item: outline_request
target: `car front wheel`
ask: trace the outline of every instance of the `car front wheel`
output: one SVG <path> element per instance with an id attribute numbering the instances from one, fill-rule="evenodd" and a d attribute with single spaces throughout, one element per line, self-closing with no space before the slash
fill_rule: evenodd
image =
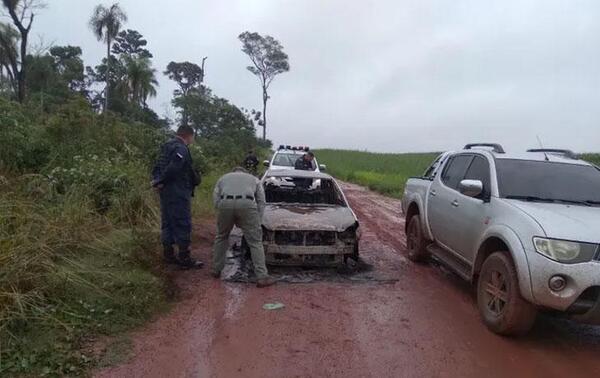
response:
<path id="1" fill-rule="evenodd" d="M 489 329 L 498 334 L 509 336 L 526 334 L 534 324 L 537 312 L 536 308 L 521 296 L 516 269 L 512 260 L 507 252 L 495 252 L 485 260 L 480 273 L 477 288 L 477 301 L 480 314 L 484 322 Z"/>

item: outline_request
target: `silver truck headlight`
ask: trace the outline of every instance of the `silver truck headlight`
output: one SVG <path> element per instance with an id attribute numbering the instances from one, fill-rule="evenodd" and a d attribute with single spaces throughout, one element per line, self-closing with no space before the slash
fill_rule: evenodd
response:
<path id="1" fill-rule="evenodd" d="M 553 260 L 563 263 L 573 264 L 591 261 L 596 253 L 598 245 L 594 244 L 577 242 L 564 240 L 553 239 L 538 237 L 534 237 L 533 240 L 534 245 L 537 252 Z"/>

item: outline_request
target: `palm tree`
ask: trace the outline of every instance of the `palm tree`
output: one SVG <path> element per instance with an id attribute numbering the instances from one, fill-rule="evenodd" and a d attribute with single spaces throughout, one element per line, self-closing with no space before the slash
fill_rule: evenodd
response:
<path id="1" fill-rule="evenodd" d="M 124 11 L 120 8 L 119 4 L 116 3 L 108 8 L 102 5 L 98 5 L 94 10 L 93 14 L 89 22 L 90 27 L 99 41 L 104 41 L 107 46 L 107 54 L 106 59 L 107 69 L 105 95 L 105 113 L 108 109 L 109 101 L 109 89 L 110 85 L 109 80 L 111 68 L 111 57 L 110 53 L 113 40 L 118 34 L 123 23 L 127 22 L 127 16 Z"/>
<path id="2" fill-rule="evenodd" d="M 129 98 L 131 102 L 141 106 L 146 107 L 146 102 L 149 97 L 154 97 L 157 95 L 156 86 L 158 86 L 158 82 L 156 78 L 156 70 L 151 67 L 151 61 L 147 58 L 134 58 L 125 56 L 124 59 L 127 75 L 127 79 L 129 90 Z"/>

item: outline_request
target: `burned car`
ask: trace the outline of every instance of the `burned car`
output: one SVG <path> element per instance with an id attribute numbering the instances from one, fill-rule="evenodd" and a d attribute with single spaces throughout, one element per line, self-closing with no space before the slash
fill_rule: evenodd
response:
<path id="1" fill-rule="evenodd" d="M 267 264 L 274 265 L 315 266 L 338 266 L 344 264 L 348 258 L 358 260 L 358 244 L 360 236 L 358 221 L 336 181 L 329 175 L 312 171 L 290 170 L 269 170 L 262 179 L 267 203 L 262 221 L 263 235 L 263 242 Z"/>

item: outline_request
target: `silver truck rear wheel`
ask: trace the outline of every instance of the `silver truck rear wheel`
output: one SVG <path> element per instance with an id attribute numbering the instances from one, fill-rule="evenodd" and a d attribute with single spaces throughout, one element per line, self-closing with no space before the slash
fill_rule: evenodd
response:
<path id="1" fill-rule="evenodd" d="M 414 215 L 408 220 L 407 235 L 407 247 L 408 257 L 411 261 L 416 262 L 425 262 L 429 256 L 426 250 L 426 240 L 424 239 L 419 217 L 418 215 Z"/>
<path id="2" fill-rule="evenodd" d="M 477 301 L 480 314 L 487 327 L 495 333 L 509 336 L 526 334 L 534 324 L 537 312 L 536 308 L 521 296 L 516 269 L 512 260 L 507 252 L 502 251 L 493 253 L 485 260 L 480 273 L 477 288 Z"/>

